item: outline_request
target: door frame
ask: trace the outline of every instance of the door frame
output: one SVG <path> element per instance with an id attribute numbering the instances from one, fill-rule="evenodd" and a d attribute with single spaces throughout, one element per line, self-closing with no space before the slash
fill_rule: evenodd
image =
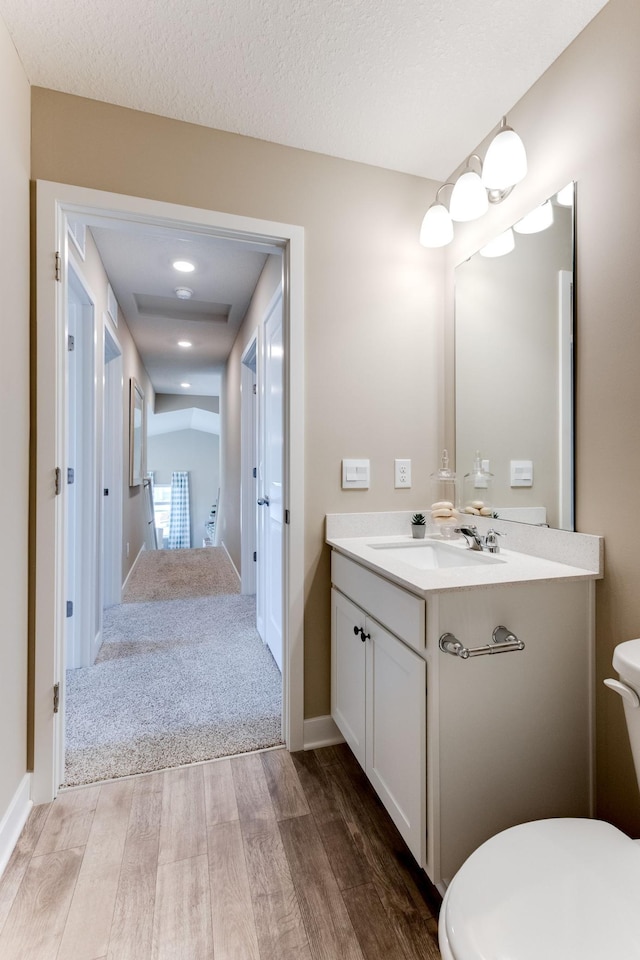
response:
<path id="1" fill-rule="evenodd" d="M 123 517 L 123 460 L 124 440 L 122 403 L 123 391 L 123 365 L 122 348 L 113 323 L 105 312 L 103 318 L 104 337 L 103 402 L 103 430 L 102 434 L 103 448 L 103 480 L 109 479 L 109 500 L 112 515 Z M 122 523 L 110 526 L 105 523 L 105 497 L 103 491 L 102 510 L 102 606 L 121 603 L 122 590 Z M 110 479 L 104 474 L 110 448 L 117 452 L 111 467 Z M 106 361 L 106 348 L 109 340 L 115 353 L 111 360 Z M 107 381 L 111 384 L 107 390 Z"/>
<path id="2" fill-rule="evenodd" d="M 226 237 L 283 253 L 283 319 L 286 348 L 284 365 L 285 419 L 285 503 L 290 518 L 284 532 L 283 715 L 283 735 L 289 751 L 303 749 L 304 637 L 304 262 L 304 229 L 298 226 L 47 181 L 36 181 L 36 281 L 37 313 L 35 406 L 36 442 L 34 487 L 35 501 L 35 580 L 32 588 L 35 652 L 34 685 L 34 763 L 31 797 L 35 803 L 49 802 L 56 796 L 62 772 L 61 759 L 64 744 L 63 713 L 53 713 L 54 685 L 63 683 L 64 651 L 64 499 L 55 493 L 56 468 L 64 470 L 66 442 L 64 362 L 65 358 L 64 283 L 57 282 L 68 260 L 67 218 L 141 222 Z M 98 342 L 95 349 L 102 356 L 104 345 Z"/>
<path id="3" fill-rule="evenodd" d="M 257 478 L 252 474 L 257 465 L 257 395 L 253 388 L 257 386 L 258 330 L 256 329 L 242 354 L 240 373 L 241 395 L 241 594 L 255 594 L 257 589 L 257 573 L 254 555 L 257 548 L 256 528 L 257 524 Z"/>

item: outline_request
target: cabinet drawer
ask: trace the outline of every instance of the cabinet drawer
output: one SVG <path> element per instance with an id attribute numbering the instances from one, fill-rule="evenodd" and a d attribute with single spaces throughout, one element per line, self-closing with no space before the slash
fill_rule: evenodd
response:
<path id="1" fill-rule="evenodd" d="M 333 550 L 331 574 L 333 585 L 393 633 L 415 649 L 422 652 L 425 648 L 425 601 L 377 575 Z"/>

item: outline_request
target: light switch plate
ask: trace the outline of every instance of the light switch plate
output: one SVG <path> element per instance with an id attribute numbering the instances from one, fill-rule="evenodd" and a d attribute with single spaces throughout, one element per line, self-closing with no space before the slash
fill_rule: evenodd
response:
<path id="1" fill-rule="evenodd" d="M 533 487 L 533 460 L 510 460 L 510 483 L 511 487 Z"/>
<path id="2" fill-rule="evenodd" d="M 369 488 L 370 482 L 370 461 L 367 459 L 342 459 L 342 489 L 365 489 Z"/>

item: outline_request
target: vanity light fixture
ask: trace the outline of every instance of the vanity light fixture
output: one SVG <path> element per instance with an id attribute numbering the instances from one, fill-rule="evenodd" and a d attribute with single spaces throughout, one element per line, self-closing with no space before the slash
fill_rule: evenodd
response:
<path id="1" fill-rule="evenodd" d="M 515 240 L 512 229 L 509 228 L 479 250 L 480 255 L 487 258 L 496 258 L 510 253 L 515 248 Z"/>
<path id="2" fill-rule="evenodd" d="M 527 161 L 526 152 L 522 141 L 518 134 L 507 124 L 506 117 L 502 117 L 500 128 L 487 149 L 482 168 L 482 181 L 488 192 L 488 200 L 493 203 L 498 203 L 505 199 L 516 184 L 520 182 L 527 174 Z"/>
<path id="3" fill-rule="evenodd" d="M 189 348 L 193 345 L 191 341 L 184 340 L 180 340 L 179 342 L 178 340 L 178 346 L 182 348 Z"/>
<path id="4" fill-rule="evenodd" d="M 452 220 L 460 222 L 467 222 L 480 218 L 488 209 L 488 196 L 479 173 L 471 169 L 470 164 L 472 160 L 476 159 L 482 172 L 482 160 L 474 153 L 467 160 L 465 169 L 454 185 L 449 206 L 449 212 Z"/>
<path id="5" fill-rule="evenodd" d="M 454 186 L 450 183 L 445 183 L 437 190 L 435 199 L 428 209 L 423 219 L 420 232 L 420 243 L 424 246 L 430 248 L 436 248 L 444 246 L 451 242 L 453 238 L 453 224 L 452 219 L 446 207 L 439 199 L 440 192 L 447 186 Z"/>
<path id="6" fill-rule="evenodd" d="M 177 287 L 175 290 L 176 295 L 179 299 L 186 300 L 190 299 L 193 295 L 193 291 L 191 288 L 183 287 Z"/>
<path id="7" fill-rule="evenodd" d="M 573 206 L 574 198 L 574 183 L 570 182 L 558 192 L 556 198 L 558 203 L 562 206 L 570 207 Z"/>
<path id="8" fill-rule="evenodd" d="M 191 384 L 186 382 L 184 382 L 179 385 L 183 388 L 186 389 L 187 389 L 191 387 Z"/>
<path id="9" fill-rule="evenodd" d="M 496 204 L 502 202 L 511 192 L 516 184 L 523 179 L 527 171 L 526 151 L 521 139 L 507 123 L 503 116 L 499 129 L 489 145 L 484 162 L 477 154 L 470 155 L 466 161 L 465 168 L 454 184 L 446 183 L 439 187 L 435 200 L 428 209 L 422 221 L 420 232 L 420 242 L 423 246 L 436 248 L 447 245 L 453 238 L 453 221 L 466 222 L 479 218 L 489 209 L 489 203 Z M 439 195 L 444 186 L 453 186 L 448 209 L 439 199 Z M 476 161 L 479 168 L 478 172 L 472 169 L 472 161 Z"/>
<path id="10" fill-rule="evenodd" d="M 190 273 L 195 270 L 195 266 L 192 262 L 185 260 L 181 260 L 179 259 L 174 261 L 172 265 L 174 269 L 180 272 L 186 273 Z"/>
<path id="11" fill-rule="evenodd" d="M 518 234 L 532 234 L 541 232 L 551 226 L 554 220 L 553 211 L 551 200 L 547 200 L 541 205 L 537 207 L 515 224 L 513 228 Z"/>

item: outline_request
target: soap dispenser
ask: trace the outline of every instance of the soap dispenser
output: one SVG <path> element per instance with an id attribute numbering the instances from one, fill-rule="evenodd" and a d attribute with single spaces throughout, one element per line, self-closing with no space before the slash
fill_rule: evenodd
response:
<path id="1" fill-rule="evenodd" d="M 432 523 L 437 531 L 445 540 L 456 536 L 455 529 L 459 522 L 459 515 L 456 507 L 457 497 L 456 475 L 454 471 L 450 469 L 447 449 L 443 450 L 440 469 L 430 476 L 431 492 L 431 517 Z"/>
<path id="2" fill-rule="evenodd" d="M 482 461 L 480 451 L 476 451 L 472 470 L 463 477 L 463 493 L 461 505 L 461 513 L 466 515 L 490 517 L 494 516 L 492 490 L 493 476 L 486 467 L 489 461 Z"/>

